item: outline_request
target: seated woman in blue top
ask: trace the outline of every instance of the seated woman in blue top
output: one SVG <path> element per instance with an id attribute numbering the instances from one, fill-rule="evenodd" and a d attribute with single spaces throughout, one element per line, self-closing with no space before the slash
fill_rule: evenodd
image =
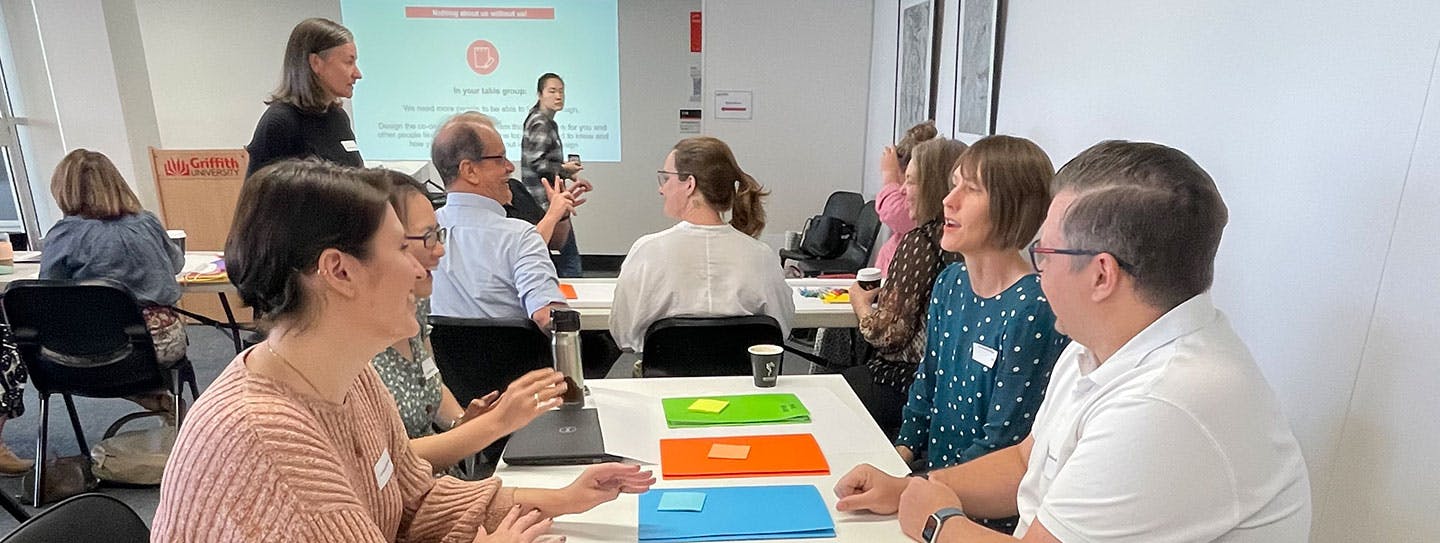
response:
<path id="1" fill-rule="evenodd" d="M 147 326 L 152 336 L 160 366 L 167 369 L 184 357 L 188 341 L 183 324 L 173 307 L 182 294 L 175 276 L 184 266 L 184 254 L 168 239 L 165 229 L 154 214 L 144 209 L 115 166 L 104 154 L 77 148 L 65 156 L 53 172 L 51 190 L 57 204 L 65 216 L 53 226 L 46 236 L 39 277 L 43 279 L 110 279 L 126 286 L 140 303 Z M 149 410 L 165 410 L 170 404 L 164 391 L 155 394 L 130 398 Z"/>
<path id="2" fill-rule="evenodd" d="M 1047 387 L 1052 367 L 1069 340 L 1054 329 L 1054 315 L 1041 290 L 1039 277 L 1020 252 L 1034 237 L 1045 216 L 1050 200 L 1049 183 L 1055 171 L 1045 153 L 1029 140 L 1007 136 L 990 136 L 977 141 L 959 157 L 952 178 L 954 187 L 945 199 L 941 248 L 962 254 L 964 261 L 949 265 L 938 277 L 930 294 L 925 355 L 909 392 L 896 449 L 907 462 L 919 463 L 926 470 L 963 463 L 1017 442 L 1027 436 Z M 1014 529 L 1013 518 L 986 525 L 1007 532 Z"/>

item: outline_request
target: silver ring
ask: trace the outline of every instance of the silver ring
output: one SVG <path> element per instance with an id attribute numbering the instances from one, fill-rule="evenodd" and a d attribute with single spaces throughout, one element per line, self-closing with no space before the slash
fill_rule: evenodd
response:
<path id="1" fill-rule="evenodd" d="M 539 395 L 537 391 L 533 396 L 538 407 L 541 403 L 541 400 Z"/>

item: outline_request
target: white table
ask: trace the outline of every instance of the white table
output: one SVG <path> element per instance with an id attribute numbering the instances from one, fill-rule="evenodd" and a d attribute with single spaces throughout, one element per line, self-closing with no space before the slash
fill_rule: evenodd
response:
<path id="1" fill-rule="evenodd" d="M 242 349 L 239 333 L 240 328 L 234 317 L 227 295 L 237 293 L 236 287 L 228 281 L 216 283 L 189 283 L 184 280 L 185 274 L 205 270 L 213 262 L 221 257 L 221 253 L 213 251 L 190 251 L 185 253 L 185 262 L 177 279 L 184 294 L 213 293 L 217 295 L 229 322 L 221 322 L 202 315 L 180 310 L 184 314 L 204 324 L 227 330 L 231 333 L 237 353 Z M 13 281 L 38 278 L 40 265 L 38 262 L 16 262 L 14 274 L 0 275 L 0 293 Z M 28 257 L 34 253 L 26 251 Z"/>
<path id="2" fill-rule="evenodd" d="M 853 328 L 858 326 L 858 319 L 849 303 L 827 304 L 816 298 L 800 296 L 800 288 L 846 288 L 853 283 L 853 279 L 824 279 L 804 278 L 800 279 L 787 279 L 787 283 L 792 287 L 796 312 L 792 327 L 797 328 Z M 561 283 L 573 286 L 576 292 L 576 299 L 567 300 L 568 305 L 580 312 L 582 330 L 608 330 L 616 278 L 562 278 Z"/>
<path id="3" fill-rule="evenodd" d="M 185 262 L 181 272 L 177 278 L 184 293 L 237 293 L 235 287 L 228 282 L 216 283 L 186 283 L 183 278 L 185 274 L 203 269 L 211 263 L 221 257 L 221 253 L 213 251 L 190 251 L 185 254 Z M 38 279 L 40 266 L 38 262 L 16 262 L 14 274 L 0 275 L 0 291 L 14 280 Z M 33 253 L 26 251 L 22 253 Z"/>
<path id="4" fill-rule="evenodd" d="M 835 512 L 834 485 L 852 466 L 868 462 L 891 474 L 905 474 L 908 469 L 841 376 L 835 375 L 782 376 L 776 388 L 754 388 L 751 377 L 727 377 L 587 380 L 592 393 L 587 404 L 598 409 L 607 453 L 634 459 L 655 471 L 658 481 L 654 488 L 814 484 L 824 498 L 836 525 L 837 541 L 868 542 L 905 540 L 894 516 Z M 831 475 L 819 476 L 702 479 L 669 481 L 659 478 L 659 438 L 783 434 L 812 433 L 829 463 Z M 812 423 L 758 426 L 668 429 L 665 424 L 660 399 L 666 397 L 735 394 L 757 392 L 787 392 L 796 394 L 812 413 Z M 570 543 L 637 541 L 638 535 L 638 496 L 622 494 L 618 499 L 582 514 L 558 517 L 551 533 L 565 535 Z M 584 466 L 534 467 L 501 464 L 496 473 L 509 486 L 558 488 L 568 484 L 583 471 Z M 821 541 L 812 539 L 779 541 Z"/>

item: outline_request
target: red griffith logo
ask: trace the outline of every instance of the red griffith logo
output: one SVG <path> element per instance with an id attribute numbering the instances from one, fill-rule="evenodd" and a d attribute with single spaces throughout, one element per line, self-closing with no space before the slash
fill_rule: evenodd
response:
<path id="1" fill-rule="evenodd" d="M 169 176 L 191 176 L 191 171 L 188 163 L 181 159 L 169 159 L 165 161 L 163 168 L 165 174 Z"/>
<path id="2" fill-rule="evenodd" d="M 471 69 L 480 75 L 489 75 L 497 69 L 500 59 L 498 50 L 493 43 L 483 39 L 476 41 L 469 45 L 466 52 L 467 62 Z"/>

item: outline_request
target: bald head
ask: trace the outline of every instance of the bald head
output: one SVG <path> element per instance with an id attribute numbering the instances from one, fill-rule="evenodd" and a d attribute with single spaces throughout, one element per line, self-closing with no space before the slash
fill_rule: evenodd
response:
<path id="1" fill-rule="evenodd" d="M 515 167 L 505 156 L 504 144 L 491 119 L 477 112 L 466 112 L 450 118 L 438 129 L 432 143 L 431 155 L 433 164 L 449 192 L 465 192 L 478 194 L 492 198 L 503 204 L 510 203 L 511 193 L 507 182 Z"/>
<path id="2" fill-rule="evenodd" d="M 431 156 L 432 163 L 448 189 L 459 176 L 461 163 L 466 160 L 475 161 L 486 155 L 485 132 L 489 132 L 499 138 L 491 123 L 479 121 L 470 113 L 462 113 L 446 121 L 437 131 L 432 141 Z M 472 114 L 488 121 L 489 119 L 478 113 Z"/>

